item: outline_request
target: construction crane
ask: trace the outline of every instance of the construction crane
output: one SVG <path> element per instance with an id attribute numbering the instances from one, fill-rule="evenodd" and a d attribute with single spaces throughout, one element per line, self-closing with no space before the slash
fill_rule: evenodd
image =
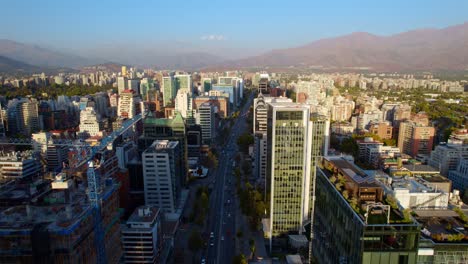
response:
<path id="1" fill-rule="evenodd" d="M 129 129 L 142 119 L 142 114 L 139 114 L 134 117 L 126 120 L 122 123 L 122 127 L 105 137 L 96 145 L 91 145 L 79 140 L 65 140 L 61 139 L 55 140 L 50 144 L 47 139 L 43 142 L 34 141 L 30 139 L 8 139 L 0 142 L 0 145 L 34 145 L 36 144 L 50 146 L 62 146 L 78 148 L 79 149 L 76 164 L 72 169 L 78 168 L 87 163 L 88 163 L 87 175 L 88 187 L 88 198 L 93 207 L 94 223 L 95 240 L 97 251 L 97 263 L 102 264 L 107 263 L 107 258 L 105 250 L 104 237 L 105 234 L 102 223 L 101 209 L 102 193 L 101 178 L 96 169 L 93 159 L 97 153 L 112 144 L 116 138 L 125 133 Z"/>

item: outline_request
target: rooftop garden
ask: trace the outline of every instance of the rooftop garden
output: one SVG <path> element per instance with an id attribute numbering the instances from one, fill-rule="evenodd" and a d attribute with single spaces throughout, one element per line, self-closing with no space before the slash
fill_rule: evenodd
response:
<path id="1" fill-rule="evenodd" d="M 421 218 L 417 220 L 422 223 L 423 227 L 422 234 L 426 237 L 431 239 L 436 242 L 441 243 L 458 243 L 462 242 L 464 243 L 468 242 L 468 231 L 465 229 L 468 227 L 467 218 L 463 211 L 458 208 L 453 210 L 459 215 L 456 217 L 441 217 Z"/>
<path id="2" fill-rule="evenodd" d="M 352 209 L 360 216 L 362 220 L 368 224 L 402 224 L 413 223 L 410 209 L 400 210 L 397 200 L 391 195 L 386 195 L 385 199 L 381 199 L 383 190 L 377 185 L 370 183 L 357 184 L 343 175 L 335 168 L 324 169 L 329 180 L 334 186 L 337 191 L 341 193 L 342 197 L 347 201 Z"/>

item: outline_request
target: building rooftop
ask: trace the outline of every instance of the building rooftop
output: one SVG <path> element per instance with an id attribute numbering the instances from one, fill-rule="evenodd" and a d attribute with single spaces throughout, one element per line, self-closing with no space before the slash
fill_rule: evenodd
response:
<path id="1" fill-rule="evenodd" d="M 420 210 L 415 212 L 415 220 L 421 224 L 421 238 L 424 240 L 429 240 L 437 244 L 468 244 L 468 230 L 466 225 L 456 212 L 449 210 Z"/>
<path id="2" fill-rule="evenodd" d="M 402 166 L 404 167 L 404 168 L 412 172 L 423 172 L 434 173 L 438 173 L 441 172 L 437 169 L 431 166 L 422 164 L 406 164 Z"/>
<path id="3" fill-rule="evenodd" d="M 141 206 L 137 207 L 129 218 L 127 222 L 127 224 L 140 223 L 153 223 L 157 217 L 160 213 L 160 212 L 159 208 L 152 206 Z"/>
<path id="4" fill-rule="evenodd" d="M 155 140 L 152 144 L 145 152 L 146 153 L 155 152 L 159 150 L 167 149 L 171 149 L 175 148 L 178 144 L 179 143 L 178 141 L 160 140 Z"/>
<path id="5" fill-rule="evenodd" d="M 179 112 L 177 112 L 174 116 L 173 118 L 157 118 L 153 116 L 147 115 L 143 120 L 144 124 L 152 124 L 162 126 L 168 126 L 172 127 L 177 126 L 185 126 L 185 122 L 184 122 L 183 118 Z"/>
<path id="6" fill-rule="evenodd" d="M 360 184 L 368 181 L 373 182 L 374 178 L 365 173 L 365 172 L 352 163 L 345 159 L 340 157 L 326 157 L 325 159 L 329 161 L 330 163 L 334 164 L 335 167 L 339 169 L 347 176 L 357 183 Z"/>
<path id="7" fill-rule="evenodd" d="M 0 161 L 16 162 L 28 160 L 34 158 L 33 151 L 29 150 L 27 151 L 22 151 L 14 152 L 16 151 L 8 152 L 1 152 L 0 155 Z"/>

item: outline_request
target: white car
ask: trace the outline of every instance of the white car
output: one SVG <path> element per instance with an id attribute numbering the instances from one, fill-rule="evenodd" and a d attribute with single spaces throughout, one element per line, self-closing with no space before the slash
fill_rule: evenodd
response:
<path id="1" fill-rule="evenodd" d="M 222 236 L 221 239 L 221 241 L 224 241 L 224 236 Z"/>
<path id="2" fill-rule="evenodd" d="M 210 238 L 214 238 L 214 233 L 212 231 L 210 234 Z"/>

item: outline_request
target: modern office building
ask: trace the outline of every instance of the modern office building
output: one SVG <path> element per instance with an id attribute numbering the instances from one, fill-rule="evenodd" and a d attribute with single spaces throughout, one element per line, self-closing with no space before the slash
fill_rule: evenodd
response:
<path id="1" fill-rule="evenodd" d="M 229 94 L 229 102 L 235 107 L 237 106 L 240 101 L 239 98 L 239 91 L 236 86 L 227 84 L 222 85 L 216 84 L 218 85 L 213 85 L 212 88 L 213 91 L 217 91 Z"/>
<path id="2" fill-rule="evenodd" d="M 200 125 L 192 125 L 187 128 L 187 154 L 188 158 L 199 158 L 201 153 L 202 139 L 202 130 Z"/>
<path id="3" fill-rule="evenodd" d="M 217 113 L 218 114 L 220 118 L 225 118 L 229 116 L 230 112 L 229 102 L 229 98 L 222 96 L 198 96 L 193 99 L 193 108 L 198 111 L 199 106 L 207 102 L 211 103 L 215 108 L 215 113 Z"/>
<path id="4" fill-rule="evenodd" d="M 216 136 L 216 126 L 214 108 L 212 104 L 208 102 L 209 103 L 204 103 L 198 107 L 197 120 L 197 124 L 200 125 L 202 132 L 202 142 L 205 144 L 209 144 L 214 141 L 214 140 Z"/>
<path id="5" fill-rule="evenodd" d="M 400 148 L 401 152 L 415 157 L 418 155 L 429 155 L 432 150 L 435 132 L 435 128 L 430 126 L 424 126 L 419 124 L 412 121 L 406 121 L 400 123 L 399 129 L 398 144 L 398 148 Z"/>
<path id="6" fill-rule="evenodd" d="M 203 87 L 201 92 L 206 93 L 204 92 L 209 92 L 211 90 L 212 86 L 212 79 L 210 78 L 202 78 L 202 87 Z"/>
<path id="7" fill-rule="evenodd" d="M 253 105 L 254 109 L 253 122 L 254 146 L 254 165 L 253 163 L 254 171 L 254 175 L 262 185 L 266 184 L 267 170 L 267 154 L 268 138 L 267 134 L 268 130 L 268 112 L 269 104 L 275 102 L 286 102 L 292 103 L 292 100 L 288 98 L 278 98 L 262 95 L 264 94 L 259 94 L 257 98 L 254 99 L 254 103 Z M 265 186 L 265 191 L 267 189 Z"/>
<path id="8" fill-rule="evenodd" d="M 8 106 L 7 113 L 7 121 L 8 131 L 10 135 L 21 134 L 25 136 L 29 136 L 33 133 L 38 131 L 40 127 L 38 112 L 38 103 L 36 99 L 22 98 L 19 100 L 15 99 L 10 102 Z"/>
<path id="9" fill-rule="evenodd" d="M 253 106 L 254 110 L 253 121 L 253 132 L 254 134 L 259 133 L 263 133 L 267 132 L 268 110 L 268 106 L 264 95 L 260 93 L 257 98 L 254 99 Z"/>
<path id="10" fill-rule="evenodd" d="M 138 143 L 138 149 L 142 152 L 152 145 L 155 140 L 163 140 L 178 141 L 183 154 L 183 166 L 180 167 L 182 171 L 181 176 L 182 177 L 181 182 L 185 183 L 186 180 L 185 177 L 187 174 L 187 147 L 186 126 L 184 121 L 180 113 L 176 113 L 176 115 L 172 118 L 158 118 L 151 114 L 148 114 L 143 120 L 143 135 L 139 138 Z"/>
<path id="11" fill-rule="evenodd" d="M 312 254 L 317 263 L 364 263 L 368 264 L 381 263 L 417 263 L 418 255 L 418 244 L 420 233 L 420 227 L 409 214 L 405 215 L 398 209 L 386 204 L 383 198 L 383 189 L 369 176 L 349 161 L 341 157 L 328 157 L 323 160 L 323 169 L 318 168 L 316 182 L 316 201 L 313 226 Z"/>
<path id="12" fill-rule="evenodd" d="M 145 204 L 149 206 L 155 206 L 167 213 L 174 213 L 176 210 L 178 205 L 181 185 L 181 180 L 182 154 L 179 142 L 166 140 L 156 140 L 148 149 L 143 152 L 142 157 L 144 184 L 145 200 Z"/>
<path id="13" fill-rule="evenodd" d="M 452 181 L 453 185 L 453 188 L 463 192 L 466 193 L 468 190 L 468 159 L 464 159 L 460 160 L 456 169 L 457 170 L 453 170 L 449 171 L 448 178 Z"/>
<path id="14" fill-rule="evenodd" d="M 161 228 L 162 212 L 157 207 L 149 206 L 141 206 L 136 208 L 130 217 L 121 228 L 121 235 L 123 250 L 124 263 L 146 263 L 150 264 L 161 263 L 160 257 L 162 246 L 162 233 Z"/>
<path id="15" fill-rule="evenodd" d="M 121 76 L 117 78 L 117 84 L 118 90 L 118 94 L 121 94 L 123 91 L 128 90 L 128 82 L 126 77 L 125 76 Z"/>
<path id="16" fill-rule="evenodd" d="M 436 168 L 439 168 L 441 174 L 448 177 L 449 171 L 455 171 L 459 163 L 462 159 L 468 159 L 468 144 L 463 144 L 461 141 L 459 144 L 447 143 L 441 144 L 435 147 L 435 149 L 430 153 L 430 157 L 428 161 L 428 164 Z"/>
<path id="17" fill-rule="evenodd" d="M 288 234 L 302 234 L 304 222 L 308 219 L 310 196 L 310 178 L 311 152 L 310 152 L 312 132 L 310 121 L 309 106 L 293 103 L 271 103 L 269 107 L 268 146 L 268 172 L 269 174 L 267 186 L 269 189 L 270 214 L 267 224 L 264 228 L 266 234 L 269 238 L 270 252 L 274 247 L 281 246 Z"/>
<path id="18" fill-rule="evenodd" d="M 140 89 L 140 80 L 138 79 L 128 79 L 127 82 L 128 82 L 127 87 L 128 90 L 132 90 L 136 92 L 134 93 L 141 94 Z"/>
<path id="19" fill-rule="evenodd" d="M 176 92 L 175 92 L 177 95 L 177 91 L 181 89 L 185 89 L 189 94 L 192 94 L 192 80 L 191 75 L 187 74 L 176 74 L 174 77 L 175 86 L 176 88 Z"/>
<path id="20" fill-rule="evenodd" d="M 166 106 L 172 105 L 172 101 L 175 97 L 177 93 L 175 80 L 174 79 L 173 75 L 169 75 L 171 76 L 164 76 L 162 82 L 163 101 L 163 105 Z"/>
<path id="21" fill-rule="evenodd" d="M 265 94 L 269 93 L 268 86 L 268 79 L 266 78 L 261 78 L 258 83 L 258 93 L 262 93 Z"/>

